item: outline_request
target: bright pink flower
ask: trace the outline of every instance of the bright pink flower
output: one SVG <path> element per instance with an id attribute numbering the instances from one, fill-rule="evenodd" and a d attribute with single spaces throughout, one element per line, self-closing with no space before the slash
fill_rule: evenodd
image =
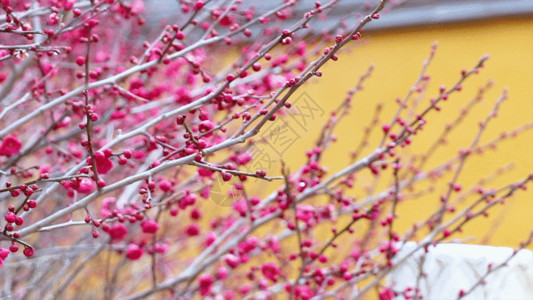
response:
<path id="1" fill-rule="evenodd" d="M 394 299 L 394 294 L 390 289 L 384 288 L 386 289 L 381 290 L 379 294 L 379 300 L 390 300 Z"/>
<path id="2" fill-rule="evenodd" d="M 144 253 L 144 249 L 135 244 L 130 244 L 127 249 L 126 257 L 131 260 L 137 260 L 141 258 Z"/>
<path id="3" fill-rule="evenodd" d="M 97 170 L 99 174 L 107 174 L 113 167 L 113 161 L 103 153 L 102 152 L 98 152 L 94 154 L 95 158 L 95 162 Z"/>
<path id="4" fill-rule="evenodd" d="M 142 160 L 144 159 L 146 155 L 145 152 L 138 150 L 133 153 L 133 158 L 136 160 Z"/>
<path id="5" fill-rule="evenodd" d="M 16 218 L 17 218 L 15 214 L 11 212 L 9 212 L 5 215 L 5 219 L 8 223 L 12 223 L 16 222 Z"/>
<path id="6" fill-rule="evenodd" d="M 127 113 L 125 111 L 121 110 L 117 110 L 112 113 L 110 118 L 112 119 L 110 120 L 117 120 L 125 118 L 127 115 Z"/>
<path id="7" fill-rule="evenodd" d="M 34 255 L 35 251 L 33 248 L 29 247 L 25 247 L 23 251 L 23 253 L 26 257 L 30 257 Z"/>
<path id="8" fill-rule="evenodd" d="M 217 273 L 216 275 L 218 279 L 223 280 L 227 278 L 229 272 L 227 268 L 223 266 L 222 266 L 218 268 Z"/>
<path id="9" fill-rule="evenodd" d="M 248 236 L 244 241 L 238 244 L 238 247 L 240 252 L 238 253 L 245 253 L 247 254 L 254 250 L 259 244 L 260 242 L 259 238 L 258 238 L 255 236 Z"/>
<path id="10" fill-rule="evenodd" d="M 41 175 L 45 173 L 48 173 L 52 167 L 51 166 L 47 164 L 44 164 L 39 167 L 39 171 Z"/>
<path id="11" fill-rule="evenodd" d="M 81 179 L 81 180 L 77 189 L 79 193 L 87 194 L 91 192 L 94 188 L 94 182 L 92 179 L 86 178 Z"/>
<path id="12" fill-rule="evenodd" d="M 311 224 L 313 222 L 315 215 L 315 209 L 313 206 L 309 205 L 300 205 L 297 210 L 296 217 L 301 220 L 307 224 Z"/>
<path id="13" fill-rule="evenodd" d="M 245 283 L 247 284 L 244 284 L 240 287 L 239 292 L 242 295 L 244 295 L 251 291 L 253 287 L 251 284 Z"/>
<path id="14" fill-rule="evenodd" d="M 246 201 L 247 200 L 242 199 L 234 203 L 233 207 L 240 215 L 242 217 L 246 216 L 246 214 L 248 210 L 248 205 Z"/>
<path id="15" fill-rule="evenodd" d="M 220 25 L 227 27 L 233 24 L 235 20 L 236 19 L 232 16 L 225 15 L 220 21 L 219 20 Z"/>
<path id="16" fill-rule="evenodd" d="M 176 93 L 176 98 L 175 96 L 176 102 L 177 102 L 181 104 L 187 104 L 191 102 L 192 100 L 192 98 L 188 89 L 182 86 L 179 86 L 176 90 L 175 95 Z"/>
<path id="17" fill-rule="evenodd" d="M 14 253 L 18 251 L 19 249 L 19 248 L 13 241 L 9 248 L 10 252 Z"/>
<path id="18" fill-rule="evenodd" d="M 212 121 L 208 120 L 204 121 L 202 121 L 199 125 L 199 131 L 202 133 L 206 132 L 214 128 L 215 126 L 215 125 Z"/>
<path id="19" fill-rule="evenodd" d="M 232 254 L 227 254 L 229 255 L 226 255 L 224 260 L 229 267 L 233 269 L 234 269 L 239 265 L 240 261 L 238 257 Z"/>
<path id="20" fill-rule="evenodd" d="M 313 291 L 307 286 L 298 286 L 296 289 L 296 293 L 304 300 L 311 299 L 314 295 Z"/>
<path id="21" fill-rule="evenodd" d="M 128 233 L 128 229 L 122 224 L 116 224 L 109 228 L 108 233 L 110 236 L 112 240 L 119 241 L 124 239 Z"/>
<path id="22" fill-rule="evenodd" d="M 157 222 L 153 220 L 148 220 L 144 222 L 143 222 L 141 226 L 144 233 L 151 234 L 155 234 L 159 228 L 159 226 Z"/>
<path id="23" fill-rule="evenodd" d="M 277 280 L 278 275 L 279 276 L 281 272 L 274 262 L 270 262 L 263 264 L 261 268 L 262 273 L 265 277 L 274 282 L 278 281 Z"/>
<path id="24" fill-rule="evenodd" d="M 250 153 L 242 153 L 237 156 L 235 160 L 239 165 L 244 165 L 251 161 L 252 157 Z"/>
<path id="25" fill-rule="evenodd" d="M 75 3 L 75 0 L 66 0 L 63 5 L 64 10 L 68 11 L 68 10 L 72 9 Z"/>
<path id="26" fill-rule="evenodd" d="M 281 247 L 278 239 L 276 236 L 272 236 L 267 242 L 267 244 L 271 251 L 275 253 L 279 253 L 281 251 Z"/>
<path id="27" fill-rule="evenodd" d="M 76 64 L 80 65 L 78 66 L 83 66 L 86 62 L 86 58 L 83 56 L 77 56 L 75 60 Z"/>
<path id="28" fill-rule="evenodd" d="M 155 246 L 155 251 L 158 253 L 163 254 L 167 252 L 170 246 L 166 243 L 156 243 Z"/>
<path id="29" fill-rule="evenodd" d="M 211 176 L 213 173 L 214 172 L 208 169 L 199 167 L 197 171 L 200 177 L 211 177 Z"/>
<path id="30" fill-rule="evenodd" d="M 159 188 L 164 192 L 167 192 L 171 190 L 172 189 L 172 185 L 168 180 L 164 179 L 158 182 L 160 183 L 158 184 Z"/>
<path id="31" fill-rule="evenodd" d="M 217 234 L 215 232 L 211 231 L 207 233 L 205 241 L 206 246 L 210 246 L 216 239 L 217 238 Z"/>
<path id="32" fill-rule="evenodd" d="M 186 194 L 181 200 L 178 205 L 181 209 L 185 209 L 188 206 L 194 205 L 196 201 L 196 194 Z"/>
<path id="33" fill-rule="evenodd" d="M 210 187 L 208 186 L 206 187 L 199 193 L 202 198 L 207 199 L 209 198 L 210 194 Z"/>
<path id="34" fill-rule="evenodd" d="M 7 136 L 2 142 L 0 146 L 0 155 L 3 156 L 10 157 L 19 153 L 22 147 L 22 145 L 20 141 L 17 137 L 13 136 Z"/>
<path id="35" fill-rule="evenodd" d="M 186 231 L 187 235 L 191 236 L 195 236 L 199 234 L 200 233 L 200 229 L 198 225 L 196 224 L 191 224 L 187 227 Z"/>
<path id="36" fill-rule="evenodd" d="M 6 259 L 9 254 L 11 253 L 8 249 L 4 248 L 0 248 L 0 259 Z"/>
<path id="37" fill-rule="evenodd" d="M 212 286 L 214 282 L 214 278 L 209 274 L 204 274 L 200 276 L 199 276 L 198 280 L 199 282 L 200 295 L 205 296 L 210 293 L 211 289 Z"/>

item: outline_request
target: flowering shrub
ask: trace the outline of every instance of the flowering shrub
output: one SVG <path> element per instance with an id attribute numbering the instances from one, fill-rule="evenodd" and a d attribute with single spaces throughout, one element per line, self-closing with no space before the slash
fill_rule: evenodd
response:
<path id="1" fill-rule="evenodd" d="M 340 50 L 362 38 L 362 29 L 399 1 L 381 1 L 361 8 L 352 25 L 339 28 L 339 32 L 308 35 L 338 1 L 310 3 L 301 17 L 294 8 L 296 1 L 283 1 L 271 11 L 257 12 L 244 1 L 180 1 L 181 9 L 174 21 L 161 27 L 145 23 L 144 1 L 96 0 L 86 1 L 64 0 L 17 1 L 1 0 L 0 93 L 0 195 L 3 219 L 0 249 L 0 265 L 10 281 L 10 296 L 88 294 L 80 280 L 85 273 L 104 292 L 104 298 L 143 299 L 151 295 L 184 298 L 220 296 L 225 299 L 282 297 L 301 299 L 354 295 L 355 299 L 377 286 L 379 299 L 390 299 L 402 293 L 418 298 L 415 285 L 406 293 L 382 286 L 384 277 L 395 267 L 394 258 L 405 240 L 418 240 L 420 249 L 444 241 L 461 231 L 464 224 L 484 214 L 533 180 L 533 175 L 526 174 L 522 180 L 497 189 L 479 188 L 466 192 L 459 183 L 459 175 L 471 155 L 478 153 L 507 138 L 503 135 L 485 146 L 479 138 L 496 114 L 507 93 L 497 100 L 492 113 L 479 123 L 479 132 L 470 145 L 434 169 L 425 163 L 450 132 L 461 123 L 469 109 L 480 101 L 486 87 L 465 108 L 465 112 L 446 128 L 422 157 L 406 151 L 431 116 L 481 70 L 488 57 L 482 57 L 472 68 L 461 70 L 453 87 L 443 87 L 426 102 L 417 97 L 425 92 L 430 78 L 426 71 L 437 46 L 433 46 L 419 78 L 404 99 L 376 107 L 376 115 L 352 156 L 352 162 L 337 172 L 330 172 L 321 158 L 335 139 L 334 129 L 352 109 L 352 99 L 372 72 L 370 68 L 326 122 L 314 147 L 305 153 L 307 162 L 295 170 L 258 168 L 256 148 L 267 143 L 274 145 L 285 119 L 295 112 L 293 103 L 310 79 L 322 77 L 321 66 L 337 61 Z M 432 215 L 406 232 L 398 232 L 393 226 L 397 218 L 396 209 L 424 181 L 442 179 L 445 172 L 454 174 Z M 383 189 L 370 191 L 365 199 L 353 197 L 353 190 L 358 188 L 356 173 L 369 172 L 377 180 L 389 182 Z M 274 189 L 273 193 L 263 198 L 246 192 L 254 184 Z M 384 109 L 397 109 L 394 118 L 382 123 L 377 116 Z M 366 142 L 372 133 L 383 137 L 374 150 Z M 465 208 L 456 208 L 474 193 L 479 194 Z M 526 124 L 512 132 L 514 136 L 532 127 Z M 238 50 L 239 56 L 224 65 Z M 18 259 L 19 252 L 31 259 Z"/>

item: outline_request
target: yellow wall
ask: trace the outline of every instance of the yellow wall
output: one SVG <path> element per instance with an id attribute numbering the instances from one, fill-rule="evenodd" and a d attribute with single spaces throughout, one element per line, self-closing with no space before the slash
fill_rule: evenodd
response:
<path id="1" fill-rule="evenodd" d="M 459 147 L 467 147 L 477 132 L 477 122 L 485 118 L 504 87 L 509 87 L 509 100 L 504 102 L 499 115 L 490 125 L 482 137 L 481 144 L 497 137 L 502 130 L 511 130 L 524 123 L 533 121 L 533 19 L 501 19 L 485 21 L 367 33 L 361 44 L 340 55 L 338 62 L 330 62 L 323 70 L 324 76 L 313 83 L 309 83 L 305 90 L 325 111 L 324 115 L 315 119 L 305 130 L 299 129 L 300 140 L 287 151 L 284 156 L 293 170 L 304 161 L 303 152 L 313 144 L 327 116 L 345 97 L 345 92 L 353 86 L 371 63 L 375 65 L 374 73 L 365 85 L 365 90 L 355 97 L 353 113 L 341 123 L 337 132 L 340 140 L 326 153 L 325 161 L 332 173 L 348 164 L 348 155 L 358 143 L 364 126 L 368 124 L 376 103 L 381 102 L 385 103 L 382 121 L 388 122 L 396 110 L 394 99 L 405 95 L 418 76 L 423 62 L 427 57 L 432 43 L 439 41 L 437 53 L 429 69 L 432 78 L 425 102 L 429 97 L 437 94 L 439 85 L 443 84 L 449 87 L 459 78 L 461 68 L 472 68 L 483 54 L 492 55 L 483 70 L 465 83 L 462 92 L 454 95 L 444 104 L 441 113 L 430 113 L 428 125 L 423 134 L 415 137 L 414 150 L 426 149 L 441 131 L 443 124 L 454 119 L 460 110 L 490 78 L 494 80 L 494 86 L 486 95 L 484 102 L 475 107 L 467 120 L 451 136 L 450 144 L 439 150 L 428 164 L 436 165 L 456 154 Z M 479 219 L 464 228 L 465 233 L 460 238 L 477 237 L 474 242 L 481 243 L 487 234 L 491 237 L 489 244 L 514 247 L 533 229 L 533 187 L 530 183 L 530 189 L 507 201 L 505 207 L 494 208 L 489 219 Z M 514 168 L 491 182 L 487 186 L 499 187 L 523 178 L 533 171 L 533 130 L 529 130 L 515 139 L 502 142 L 497 152 L 490 151 L 469 159 L 459 181 L 467 190 L 482 176 L 489 176 L 499 167 L 514 162 Z M 400 205 L 398 212 L 400 217 L 396 226 L 400 233 L 409 228 L 413 222 L 428 216 L 438 206 L 438 198 L 446 189 L 446 179 L 435 186 L 436 192 L 419 199 L 406 201 Z M 365 172 L 358 177 L 358 184 L 363 185 L 371 183 L 371 177 Z M 375 146 L 382 134 L 379 130 L 372 140 Z M 507 213 L 505 219 L 501 218 L 503 212 Z M 270 174 L 276 173 L 280 168 L 276 168 Z M 356 192 L 359 196 L 365 193 Z"/>

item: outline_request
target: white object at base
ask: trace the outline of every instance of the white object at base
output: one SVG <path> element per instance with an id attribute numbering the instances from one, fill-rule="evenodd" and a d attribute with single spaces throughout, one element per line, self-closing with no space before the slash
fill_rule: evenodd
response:
<path id="1" fill-rule="evenodd" d="M 429 246 L 423 266 L 426 276 L 419 277 L 419 265 L 422 260 L 424 249 L 420 249 L 395 268 L 387 277 L 386 285 L 396 291 L 403 292 L 407 287 L 416 288 L 417 278 L 420 278 L 419 290 L 424 299 L 433 300 L 443 300 L 458 299 L 460 290 L 469 291 L 487 272 L 490 263 L 495 269 L 513 254 L 513 248 L 460 244 L 439 244 L 435 247 Z M 461 299 L 475 300 L 483 299 L 506 300 L 533 300 L 533 252 L 529 250 L 521 250 L 503 267 L 493 271 L 486 277 L 486 284 L 478 285 L 476 289 Z M 394 261 L 399 262 L 417 248 L 418 244 L 414 242 L 407 242 L 396 256 Z M 404 299 L 403 295 L 399 294 L 395 299 Z"/>

